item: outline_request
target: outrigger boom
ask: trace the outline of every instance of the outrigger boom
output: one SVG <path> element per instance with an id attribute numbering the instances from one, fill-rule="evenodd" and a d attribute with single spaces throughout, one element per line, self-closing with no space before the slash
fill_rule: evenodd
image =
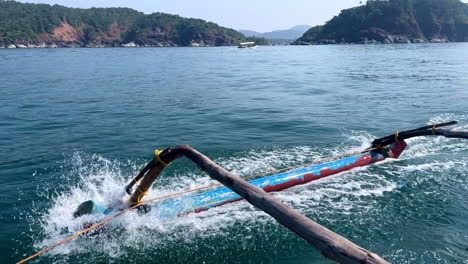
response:
<path id="1" fill-rule="evenodd" d="M 91 214 L 102 213 L 108 216 L 104 219 L 61 241 L 18 262 L 20 264 L 30 260 L 80 235 L 84 234 L 129 211 L 139 207 L 161 219 L 171 218 L 194 212 L 199 212 L 214 207 L 244 199 L 271 216 L 277 221 L 316 247 L 326 257 L 341 263 L 390 264 L 376 254 L 357 245 L 345 238 L 318 224 L 272 196 L 268 192 L 278 191 L 326 177 L 357 167 L 366 166 L 390 158 L 398 158 L 406 147 L 405 139 L 420 136 L 442 136 L 452 138 L 468 138 L 468 131 L 460 131 L 440 129 L 442 127 L 457 124 L 456 120 L 446 123 L 433 125 L 396 133 L 373 141 L 372 146 L 367 149 L 315 162 L 251 176 L 242 179 L 219 166 L 207 157 L 188 146 L 184 145 L 162 151 L 156 151 L 156 157 L 146 165 L 136 178 L 131 181 L 126 187 L 127 192 L 131 195 L 129 202 L 112 208 L 98 205 L 92 201 L 83 202 L 74 213 L 74 217 L 79 217 L 85 214 Z M 214 179 L 226 186 L 185 196 L 179 195 L 196 191 L 205 190 L 220 185 L 218 184 L 202 187 L 169 195 L 154 198 L 143 201 L 141 199 L 164 169 L 174 160 L 183 157 L 189 159 Z M 131 194 L 131 188 L 142 178 L 141 185 Z M 264 176 L 247 182 L 245 179 Z M 158 201 L 149 206 L 145 203 Z M 277 175 L 272 173 L 283 171 Z"/>
<path id="2" fill-rule="evenodd" d="M 442 127 L 458 124 L 455 121 L 445 123 L 430 125 L 411 130 L 399 132 L 373 141 L 370 148 L 353 153 L 329 159 L 325 162 L 320 163 L 314 162 L 277 174 L 270 175 L 255 179 L 249 181 L 249 183 L 268 192 L 275 192 L 323 178 L 358 167 L 362 167 L 385 160 L 387 158 L 398 158 L 407 146 L 405 139 L 421 136 L 441 136 L 453 138 L 468 138 L 468 131 L 460 131 L 440 129 Z M 156 217 L 164 219 L 181 216 L 190 213 L 203 211 L 213 207 L 241 200 L 241 196 L 226 187 L 214 189 L 183 196 L 174 196 L 155 203 L 146 207 L 145 211 L 151 208 L 151 213 Z M 156 153 L 156 157 L 145 166 L 140 172 L 125 188 L 127 192 L 131 196 L 129 205 L 140 203 L 142 198 L 157 177 L 168 163 L 179 156 L 175 157 L 168 157 L 186 146 L 180 146 L 173 149 L 169 149 Z M 97 213 L 111 214 L 118 212 L 118 210 L 98 205 L 91 201 L 87 201 L 79 206 L 74 215 L 78 217 L 84 214 Z M 143 178 L 142 182 L 132 195 L 132 187 Z"/>

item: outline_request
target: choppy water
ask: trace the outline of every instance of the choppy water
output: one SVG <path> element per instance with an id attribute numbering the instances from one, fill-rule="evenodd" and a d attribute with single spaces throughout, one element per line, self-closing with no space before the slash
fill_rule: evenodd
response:
<path id="1" fill-rule="evenodd" d="M 152 156 L 153 149 L 188 143 L 225 167 L 242 176 L 310 161 L 367 147 L 373 138 L 435 122 L 459 120 L 458 129 L 468 129 L 468 44 L 422 44 L 418 45 L 378 45 L 290 47 L 263 47 L 253 50 L 239 50 L 235 48 L 199 48 L 0 50 L 0 246 L 1 263 L 17 261 L 66 237 L 79 228 L 83 220 L 73 220 L 71 214 L 78 204 L 90 198 L 106 205 L 122 196 L 124 186 Z M 409 147 L 401 158 L 290 189 L 275 195 L 312 219 L 395 263 L 468 263 L 468 141 L 440 138 L 409 139 Z M 168 222 L 162 222 L 131 212 L 115 222 L 112 230 L 91 238 L 78 238 L 37 259 L 32 263 L 140 263 L 148 261 L 159 263 L 330 263 L 308 244 L 245 202 L 238 202 Z M 177 161 L 167 170 L 148 196 L 153 197 L 208 184 L 212 181 L 187 162 Z"/>

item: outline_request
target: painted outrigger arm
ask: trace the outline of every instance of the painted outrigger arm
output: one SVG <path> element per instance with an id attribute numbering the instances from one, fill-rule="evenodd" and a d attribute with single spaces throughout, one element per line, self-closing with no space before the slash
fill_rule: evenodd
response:
<path id="1" fill-rule="evenodd" d="M 389 136 L 374 140 L 371 147 L 358 154 L 353 155 L 323 163 L 310 165 L 298 168 L 282 173 L 272 175 L 248 181 L 249 183 L 262 189 L 267 192 L 275 192 L 323 178 L 358 167 L 362 167 L 385 160 L 387 158 L 397 159 L 405 149 L 407 145 L 404 140 L 414 137 L 421 136 L 441 136 L 455 138 L 464 138 L 468 139 L 468 131 L 457 131 L 453 130 L 439 129 L 441 127 L 457 124 L 456 121 L 445 123 L 426 126 L 408 131 L 398 132 Z M 225 187 L 215 189 L 201 192 L 190 195 L 172 197 L 161 201 L 152 203 L 149 207 L 151 209 L 148 213 L 158 218 L 163 219 L 173 218 L 191 213 L 201 212 L 214 207 L 241 200 L 242 198 L 236 193 Z M 105 214 L 114 214 L 119 212 L 119 209 L 102 206 L 97 204 L 92 201 L 87 201 L 80 205 L 74 215 L 76 217 L 86 214 L 102 213 Z M 131 195 L 131 189 L 135 183 L 146 175 L 157 164 L 164 161 L 155 158 L 142 170 L 136 178 L 129 183 L 126 187 L 127 192 Z"/>

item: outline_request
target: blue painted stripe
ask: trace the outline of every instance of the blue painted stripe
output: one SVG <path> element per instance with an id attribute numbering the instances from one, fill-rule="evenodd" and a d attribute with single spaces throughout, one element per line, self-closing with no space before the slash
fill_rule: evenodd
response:
<path id="1" fill-rule="evenodd" d="M 153 206 L 152 214 L 159 218 L 172 218 L 195 211 L 208 209 L 241 198 L 240 196 L 229 189 L 225 187 L 220 188 L 200 193 L 177 198 L 170 199 L 154 204 Z M 360 154 L 322 164 L 316 164 L 296 169 L 284 173 L 268 176 L 250 181 L 248 182 L 260 188 L 264 188 L 268 186 L 274 186 L 282 184 L 292 180 L 300 179 L 304 181 L 304 175 L 310 173 L 314 175 L 320 175 L 320 171 L 327 168 L 329 169 L 336 170 L 351 165 L 366 154 Z"/>

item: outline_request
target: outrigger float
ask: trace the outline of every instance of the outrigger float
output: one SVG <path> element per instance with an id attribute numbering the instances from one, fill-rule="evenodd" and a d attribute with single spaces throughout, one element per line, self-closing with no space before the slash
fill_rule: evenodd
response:
<path id="1" fill-rule="evenodd" d="M 156 151 L 156 157 L 146 165 L 136 177 L 126 186 L 126 190 L 131 196 L 128 201 L 118 205 L 106 206 L 99 205 L 92 201 L 88 201 L 81 204 L 74 213 L 74 217 L 79 217 L 86 214 L 99 214 L 104 215 L 103 220 L 97 223 L 89 225 L 84 229 L 61 241 L 22 260 L 16 264 L 22 264 L 54 248 L 94 229 L 100 227 L 109 221 L 133 209 L 138 209 L 161 219 L 173 218 L 210 209 L 214 207 L 244 199 L 273 218 L 279 223 L 286 227 L 316 247 L 326 257 L 341 263 L 390 264 L 378 255 L 355 244 L 349 240 L 318 224 L 282 202 L 268 193 L 282 190 L 356 168 L 365 166 L 382 161 L 388 158 L 398 158 L 407 146 L 405 140 L 413 137 L 424 136 L 442 136 L 452 138 L 463 138 L 468 139 L 468 131 L 461 131 L 442 129 L 440 127 L 455 125 L 456 121 L 446 123 L 436 124 L 402 132 L 398 132 L 389 136 L 374 140 L 372 144 L 368 149 L 323 160 L 242 178 L 232 174 L 189 146 L 184 145 L 162 151 Z M 142 201 L 141 198 L 146 194 L 153 183 L 165 168 L 174 160 L 183 157 L 189 159 L 212 178 L 222 183 L 202 187 Z M 134 185 L 138 186 L 132 194 L 131 190 Z M 226 187 L 212 189 L 222 184 Z M 195 193 L 188 195 L 182 194 Z"/>
<path id="2" fill-rule="evenodd" d="M 441 129 L 437 128 L 457 124 L 456 120 L 448 123 L 437 124 L 397 133 L 389 136 L 374 140 L 370 148 L 353 153 L 340 156 L 332 161 L 324 162 L 318 164 L 315 162 L 277 174 L 266 176 L 248 181 L 252 185 L 262 189 L 266 192 L 277 192 L 295 186 L 307 183 L 359 167 L 363 167 L 380 162 L 388 158 L 397 159 L 405 149 L 407 145 L 404 139 L 420 136 L 442 136 L 452 138 L 468 138 L 468 131 L 460 131 Z M 143 209 L 158 218 L 163 219 L 179 217 L 191 213 L 195 213 L 207 210 L 211 208 L 242 200 L 241 196 L 228 188 L 224 187 L 214 189 L 188 195 L 175 195 L 155 202 Z M 163 162 L 163 154 L 172 151 L 168 149 L 163 152 L 156 153 L 156 157 L 127 185 L 126 190 L 128 194 L 132 194 L 131 189 L 134 185 L 138 186 L 130 200 L 130 205 L 140 203 L 141 197 L 145 195 L 150 186 L 157 176 L 147 181 L 143 180 L 140 187 L 137 182 L 144 177 L 152 174 L 151 169 L 156 169 L 155 164 L 162 164 L 164 168 L 169 162 Z M 114 214 L 120 210 L 96 204 L 92 201 L 88 201 L 81 204 L 75 212 L 75 217 L 87 214 Z"/>

